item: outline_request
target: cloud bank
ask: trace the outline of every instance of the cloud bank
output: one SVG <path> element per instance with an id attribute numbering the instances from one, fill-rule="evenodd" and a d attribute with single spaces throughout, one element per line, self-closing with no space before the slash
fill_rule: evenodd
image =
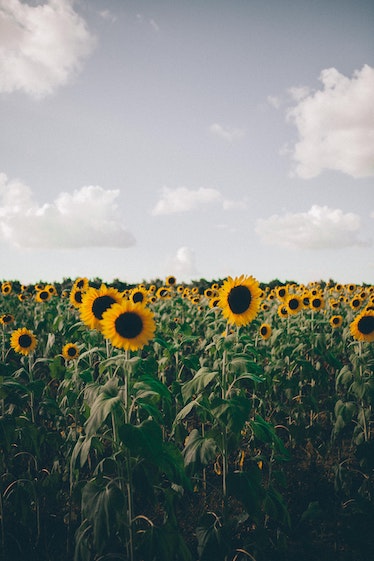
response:
<path id="1" fill-rule="evenodd" d="M 119 213 L 116 201 L 119 195 L 119 190 L 106 190 L 99 186 L 85 186 L 71 193 L 63 192 L 51 203 L 47 203 L 41 206 L 35 202 L 31 189 L 20 181 L 8 181 L 7 175 L 0 173 L 0 240 L 18 248 L 51 249 L 71 249 L 93 247 L 101 247 L 122 248 L 131 246 L 135 244 L 135 238 L 123 227 L 123 220 Z"/>
<path id="2" fill-rule="evenodd" d="M 20 90 L 37 98 L 53 93 L 56 88 L 66 84 L 69 80 L 81 67 L 82 60 L 90 54 L 95 44 L 95 39 L 90 33 L 85 22 L 74 10 L 72 6 L 72 0 L 50 0 L 43 4 L 33 6 L 18 0 L 0 0 L 0 92 L 8 93 Z"/>
<path id="3" fill-rule="evenodd" d="M 163 186 L 161 193 L 161 197 L 150 213 L 155 216 L 160 215 L 165 215 L 191 211 L 200 208 L 204 205 L 214 204 L 218 204 L 222 206 L 223 210 L 245 209 L 247 204 L 243 201 L 234 201 L 225 199 L 217 189 L 209 188 L 189 189 L 185 187 L 178 187 L 174 189 Z"/>
<path id="4" fill-rule="evenodd" d="M 190 247 L 184 246 L 178 249 L 175 255 L 171 260 L 170 265 L 170 273 L 176 276 L 177 280 L 181 280 L 186 281 L 191 279 L 192 275 L 196 274 L 195 259 L 195 253 Z"/>
<path id="5" fill-rule="evenodd" d="M 359 215 L 352 213 L 345 213 L 340 209 L 331 209 L 326 206 L 313 205 L 309 211 L 298 213 L 289 213 L 282 215 L 273 215 L 266 219 L 257 220 L 255 231 L 264 243 L 288 248 L 317 250 L 322 249 L 336 249 L 354 246 L 367 246 L 371 244 L 360 237 L 361 222 Z"/>
<path id="6" fill-rule="evenodd" d="M 294 172 L 300 177 L 306 179 L 318 176 L 324 169 L 337 170 L 356 178 L 374 175 L 374 68 L 366 65 L 360 70 L 356 70 L 351 78 L 346 77 L 333 68 L 323 70 L 320 75 L 322 90 L 308 94 L 308 89 L 293 88 L 294 98 L 299 103 L 287 112 L 287 119 L 296 126 L 299 138 L 293 149 L 293 158 L 296 163 Z"/>

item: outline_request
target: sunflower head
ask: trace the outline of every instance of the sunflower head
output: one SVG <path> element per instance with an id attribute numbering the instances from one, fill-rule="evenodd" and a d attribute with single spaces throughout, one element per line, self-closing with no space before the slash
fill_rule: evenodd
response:
<path id="1" fill-rule="evenodd" d="M 113 304 L 108 310 L 104 312 L 101 327 L 102 333 L 105 338 L 109 339 L 114 347 L 121 348 L 127 350 L 139 350 L 153 338 L 156 327 L 153 312 L 140 303 L 134 303 L 129 300 L 118 304 Z"/>
<path id="2" fill-rule="evenodd" d="M 2 283 L 1 288 L 2 294 L 6 295 L 11 293 L 12 291 L 12 284 L 10 281 L 6 281 Z"/>
<path id="3" fill-rule="evenodd" d="M 119 291 L 115 288 L 107 287 L 103 283 L 100 288 L 89 287 L 82 297 L 82 303 L 79 309 L 82 321 L 91 329 L 101 330 L 101 322 L 104 312 L 114 304 L 122 302 L 122 297 Z"/>
<path id="4" fill-rule="evenodd" d="M 354 319 L 350 325 L 350 331 L 354 338 L 360 341 L 370 342 L 374 342 L 374 310 L 365 310 Z"/>
<path id="5" fill-rule="evenodd" d="M 68 361 L 76 359 L 79 355 L 79 350 L 77 345 L 73 343 L 68 343 L 63 346 L 62 350 L 62 354 L 64 358 Z"/>
<path id="6" fill-rule="evenodd" d="M 303 308 L 304 307 L 303 298 L 296 294 L 291 294 L 287 296 L 285 303 L 285 307 L 287 308 L 288 314 L 293 315 L 294 315 L 300 312 Z"/>
<path id="7" fill-rule="evenodd" d="M 259 310 L 261 302 L 261 290 L 258 281 L 251 276 L 240 275 L 242 276 L 234 278 L 228 277 L 219 291 L 219 306 L 221 307 L 223 316 L 227 319 L 230 324 L 241 326 L 249 324 L 256 316 Z"/>
<path id="8" fill-rule="evenodd" d="M 8 313 L 4 314 L 0 317 L 0 323 L 4 325 L 9 325 L 15 321 L 15 319 L 13 315 Z"/>
<path id="9" fill-rule="evenodd" d="M 343 317 L 340 315 L 335 315 L 330 318 L 329 322 L 332 328 L 336 329 L 337 328 L 341 327 L 341 326 L 343 322 Z"/>
<path id="10" fill-rule="evenodd" d="M 169 275 L 166 279 L 166 285 L 169 286 L 174 286 L 176 283 L 176 277 L 172 275 Z"/>
<path id="11" fill-rule="evenodd" d="M 268 323 L 264 323 L 260 326 L 259 330 L 260 336 L 265 340 L 267 340 L 271 335 L 272 329 L 271 331 L 271 327 Z"/>
<path id="12" fill-rule="evenodd" d="M 37 292 L 35 296 L 35 301 L 40 303 L 41 302 L 46 302 L 50 300 L 52 296 L 52 295 L 48 290 L 44 289 Z"/>
<path id="13" fill-rule="evenodd" d="M 37 340 L 33 332 L 24 327 L 16 330 L 12 332 L 10 340 L 10 346 L 18 353 L 26 356 L 30 354 L 36 348 L 37 344 Z"/>

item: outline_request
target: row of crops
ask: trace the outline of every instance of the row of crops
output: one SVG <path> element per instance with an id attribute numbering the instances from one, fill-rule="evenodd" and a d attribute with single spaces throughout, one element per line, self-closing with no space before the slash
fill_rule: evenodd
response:
<path id="1" fill-rule="evenodd" d="M 328 283 L 262 285 L 251 276 L 242 276 L 215 283 L 178 284 L 176 278 L 128 287 L 115 282 L 107 285 L 81 278 L 59 284 L 22 285 L 17 281 L 2 281 L 0 299 L 0 560 L 85 561 L 123 560 L 136 561 L 284 560 L 316 558 L 316 542 L 320 542 L 319 560 L 335 552 L 337 560 L 363 559 L 374 544 L 370 529 L 374 521 L 373 483 L 374 457 L 373 431 L 374 367 L 374 286 Z"/>

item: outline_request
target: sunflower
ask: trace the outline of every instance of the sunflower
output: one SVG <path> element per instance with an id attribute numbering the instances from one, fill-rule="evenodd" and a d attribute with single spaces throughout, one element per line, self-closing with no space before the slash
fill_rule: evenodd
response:
<path id="1" fill-rule="evenodd" d="M 33 332 L 24 327 L 16 330 L 12 332 L 10 340 L 10 345 L 16 352 L 26 356 L 30 354 L 37 346 L 37 340 Z"/>
<path id="2" fill-rule="evenodd" d="M 264 323 L 260 326 L 259 330 L 260 336 L 265 340 L 267 340 L 271 335 L 272 330 L 270 325 L 266 323 Z"/>
<path id="3" fill-rule="evenodd" d="M 1 286 L 1 290 L 4 295 L 10 294 L 12 291 L 12 283 L 9 281 L 4 281 Z"/>
<path id="4" fill-rule="evenodd" d="M 288 293 L 288 288 L 285 286 L 280 286 L 275 289 L 278 299 L 283 300 L 287 297 Z"/>
<path id="5" fill-rule="evenodd" d="M 169 288 L 165 287 L 161 287 L 157 290 L 156 295 L 157 297 L 162 299 L 169 298 L 171 297 L 171 293 Z"/>
<path id="6" fill-rule="evenodd" d="M 51 292 L 48 292 L 50 291 L 44 289 L 44 290 L 37 291 L 36 295 L 35 296 L 35 301 L 40 303 L 41 302 L 46 302 L 50 300 L 52 296 Z"/>
<path id="7" fill-rule="evenodd" d="M 172 275 L 171 275 L 166 278 L 166 285 L 169 286 L 174 286 L 176 283 L 176 277 Z"/>
<path id="8" fill-rule="evenodd" d="M 79 277 L 75 279 L 72 289 L 76 289 L 86 291 L 89 286 L 89 282 L 87 278 L 85 277 Z"/>
<path id="9" fill-rule="evenodd" d="M 342 325 L 343 321 L 343 317 L 340 315 L 335 315 L 330 318 L 329 322 L 332 328 L 338 328 Z"/>
<path id="10" fill-rule="evenodd" d="M 214 297 L 210 299 L 209 300 L 208 304 L 210 308 L 214 308 L 219 306 L 219 301 L 220 301 L 218 297 Z"/>
<path id="11" fill-rule="evenodd" d="M 0 318 L 0 323 L 4 325 L 9 325 L 15 321 L 15 319 L 13 315 L 9 313 L 5 313 L 7 314 L 3 314 Z"/>
<path id="12" fill-rule="evenodd" d="M 132 302 L 136 303 L 138 302 L 144 304 L 147 302 L 147 298 L 148 292 L 144 287 L 139 286 L 135 288 L 130 292 L 129 298 Z"/>
<path id="13" fill-rule="evenodd" d="M 55 286 L 51 284 L 47 284 L 45 287 L 45 291 L 46 290 L 52 295 L 57 295 L 57 290 Z"/>
<path id="14" fill-rule="evenodd" d="M 229 323 L 241 326 L 249 324 L 256 316 L 259 310 L 261 302 L 260 296 L 261 292 L 258 281 L 251 276 L 240 275 L 242 276 L 234 278 L 228 277 L 219 291 L 219 305 L 222 309 L 222 313 Z"/>
<path id="15" fill-rule="evenodd" d="M 121 348 L 128 350 L 137 350 L 142 348 L 149 340 L 153 338 L 156 326 L 153 312 L 140 303 L 134 303 L 130 301 L 124 301 L 120 304 L 113 304 L 108 310 L 104 312 L 101 327 L 102 333 L 105 338 L 109 339 L 114 347 Z"/>
<path id="16" fill-rule="evenodd" d="M 69 298 L 71 303 L 75 308 L 79 308 L 82 304 L 83 297 L 85 293 L 85 291 L 81 289 L 75 288 L 73 287 L 70 293 L 70 294 Z"/>
<path id="17" fill-rule="evenodd" d="M 63 356 L 67 361 L 75 359 L 79 356 L 79 350 L 77 345 L 73 343 L 68 343 L 63 346 L 62 350 L 62 354 Z"/>
<path id="18" fill-rule="evenodd" d="M 358 297 L 355 297 L 351 299 L 349 303 L 351 308 L 356 310 L 360 308 L 362 304 L 362 300 Z"/>
<path id="19" fill-rule="evenodd" d="M 122 302 L 122 297 L 119 291 L 115 288 L 107 287 L 103 283 L 100 288 L 89 287 L 82 297 L 82 303 L 79 310 L 82 321 L 91 329 L 101 330 L 101 321 L 103 317 L 103 313 L 114 304 Z"/>
<path id="20" fill-rule="evenodd" d="M 374 341 L 374 310 L 365 310 L 354 319 L 350 325 L 350 330 L 353 337 L 360 341 L 370 342 Z"/>
<path id="21" fill-rule="evenodd" d="M 288 309 L 283 303 L 278 306 L 277 311 L 278 316 L 282 318 L 287 318 L 289 314 Z"/>
<path id="22" fill-rule="evenodd" d="M 288 295 L 285 302 L 285 306 L 287 310 L 288 314 L 292 315 L 296 314 L 302 310 L 304 306 L 303 302 L 303 298 L 295 294 L 291 294 L 293 295 Z"/>
<path id="23" fill-rule="evenodd" d="M 322 294 L 318 293 L 317 293 L 310 298 L 310 308 L 317 311 L 323 309 L 325 304 Z"/>

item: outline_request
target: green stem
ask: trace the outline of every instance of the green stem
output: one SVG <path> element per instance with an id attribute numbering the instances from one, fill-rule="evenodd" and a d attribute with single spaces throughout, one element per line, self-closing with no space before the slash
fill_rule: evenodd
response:
<path id="1" fill-rule="evenodd" d="M 127 484 L 126 482 L 127 496 L 127 511 L 129 535 L 128 546 L 128 553 L 129 561 L 134 561 L 133 529 L 133 491 L 132 482 L 131 459 L 130 449 L 126 448 Z M 125 351 L 124 368 L 124 380 L 125 384 L 124 393 L 124 406 L 125 410 L 124 415 L 124 419 L 126 424 L 131 422 L 130 383 L 130 379 L 129 354 L 127 350 Z"/>

